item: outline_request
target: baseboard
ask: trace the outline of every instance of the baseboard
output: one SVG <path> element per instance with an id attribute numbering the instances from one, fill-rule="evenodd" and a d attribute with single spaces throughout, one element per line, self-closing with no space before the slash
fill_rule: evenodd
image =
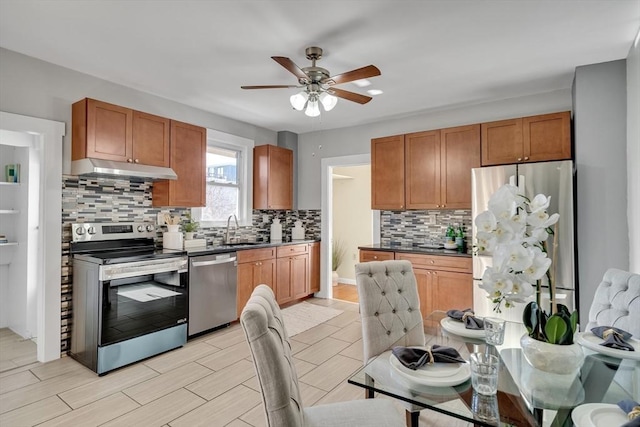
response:
<path id="1" fill-rule="evenodd" d="M 341 284 L 354 285 L 355 287 L 356 283 L 355 279 L 339 278 L 338 282 Z"/>

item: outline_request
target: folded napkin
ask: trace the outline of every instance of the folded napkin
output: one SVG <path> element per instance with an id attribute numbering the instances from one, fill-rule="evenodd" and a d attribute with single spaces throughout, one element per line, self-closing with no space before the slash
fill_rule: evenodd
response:
<path id="1" fill-rule="evenodd" d="M 606 326 L 591 328 L 591 332 L 595 335 L 605 340 L 606 341 L 599 345 L 615 349 L 629 351 L 635 351 L 634 347 L 626 341 L 632 337 L 632 334 L 617 328 Z"/>
<path id="2" fill-rule="evenodd" d="M 640 403 L 630 400 L 624 400 L 619 402 L 618 401 L 618 406 L 626 413 L 630 421 L 622 425 L 621 427 L 640 427 Z"/>
<path id="3" fill-rule="evenodd" d="M 447 311 L 447 315 L 451 318 L 465 323 L 465 328 L 470 329 L 479 330 L 484 329 L 484 324 L 483 320 L 478 318 L 473 315 L 475 314 L 470 308 L 463 310 L 455 310 L 455 309 Z"/>
<path id="4" fill-rule="evenodd" d="M 424 365 L 436 362 L 443 363 L 465 363 L 465 361 L 456 350 L 450 347 L 435 345 L 432 346 L 425 349 L 397 346 L 392 349 L 392 354 L 406 367 L 413 370 L 416 370 Z"/>

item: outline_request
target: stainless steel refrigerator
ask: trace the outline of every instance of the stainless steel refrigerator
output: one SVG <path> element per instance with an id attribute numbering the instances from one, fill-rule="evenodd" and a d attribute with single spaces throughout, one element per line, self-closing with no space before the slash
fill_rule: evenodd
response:
<path id="1" fill-rule="evenodd" d="M 511 182 L 525 188 L 525 195 L 530 199 L 541 193 L 552 198 L 548 210 L 549 215 L 557 212 L 560 216 L 557 229 L 557 254 L 553 254 L 553 236 L 549 237 L 547 244 L 549 257 L 554 260 L 557 295 L 556 301 L 567 306 L 572 312 L 576 304 L 576 277 L 574 239 L 574 168 L 572 160 L 476 168 L 472 169 L 472 219 L 487 209 L 487 204 L 492 194 L 504 184 Z M 477 315 L 482 316 L 502 317 L 508 320 L 522 321 L 522 312 L 526 304 L 518 304 L 513 308 L 505 309 L 503 306 L 501 314 L 493 312 L 493 305 L 487 297 L 487 293 L 478 286 L 486 267 L 491 266 L 492 259 L 490 255 L 473 253 L 474 309 Z M 543 288 L 541 305 L 548 311 L 548 290 Z M 476 231 L 475 222 L 472 226 L 472 239 L 475 244 Z M 536 298 L 532 295 L 531 300 Z"/>

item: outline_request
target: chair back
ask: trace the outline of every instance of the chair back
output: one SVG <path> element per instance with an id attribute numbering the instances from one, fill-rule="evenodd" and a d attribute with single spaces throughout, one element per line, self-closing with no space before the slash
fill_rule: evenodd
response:
<path id="1" fill-rule="evenodd" d="M 254 290 L 249 300 L 241 314 L 240 321 L 250 348 L 254 365 L 261 391 L 268 426 L 273 427 L 289 426 L 294 427 L 301 427 L 304 421 L 303 408 L 296 371 L 292 358 L 290 342 L 286 331 L 281 312 L 271 288 L 266 285 L 259 285 Z"/>
<path id="2" fill-rule="evenodd" d="M 626 331 L 632 334 L 636 339 L 640 339 L 640 275 L 617 269 L 611 268 L 605 272 L 602 281 L 596 290 L 589 314 L 589 321 L 585 330 L 588 331 L 597 326 L 612 326 Z"/>
<path id="3" fill-rule="evenodd" d="M 425 344 L 424 329 L 418 294 L 416 278 L 410 262 L 405 260 L 389 260 L 360 263 L 355 266 L 357 288 L 358 292 L 362 322 L 364 359 L 365 364 L 372 358 L 397 345 L 404 346 L 421 346 Z"/>

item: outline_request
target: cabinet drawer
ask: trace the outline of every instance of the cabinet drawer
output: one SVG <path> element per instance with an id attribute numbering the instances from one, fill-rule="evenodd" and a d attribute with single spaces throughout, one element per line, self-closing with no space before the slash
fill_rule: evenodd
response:
<path id="1" fill-rule="evenodd" d="M 369 250 L 360 250 L 360 262 L 380 261 L 389 260 L 394 260 L 394 252 L 377 251 Z"/>
<path id="2" fill-rule="evenodd" d="M 286 245 L 277 247 L 277 258 L 285 257 L 295 255 L 304 254 L 308 254 L 308 244 L 298 244 L 296 245 Z"/>
<path id="3" fill-rule="evenodd" d="M 237 256 L 239 263 L 250 262 L 254 262 L 254 261 L 271 259 L 275 258 L 276 248 L 274 247 L 268 247 L 270 248 L 265 248 L 245 250 L 238 251 Z"/>
<path id="4" fill-rule="evenodd" d="M 409 260 L 415 268 L 425 268 L 443 270 L 467 273 L 472 273 L 472 259 L 467 257 L 445 256 L 440 256 L 416 254 L 404 253 L 397 253 L 396 259 Z"/>

